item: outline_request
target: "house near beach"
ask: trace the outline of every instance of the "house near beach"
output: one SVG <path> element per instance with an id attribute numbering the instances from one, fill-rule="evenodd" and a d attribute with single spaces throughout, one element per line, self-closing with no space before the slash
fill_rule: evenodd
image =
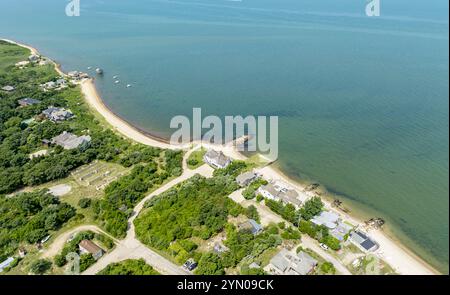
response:
<path id="1" fill-rule="evenodd" d="M 279 181 L 276 181 L 262 186 L 258 188 L 257 193 L 261 195 L 265 198 L 276 201 L 280 201 L 286 204 L 291 204 L 298 209 L 300 208 L 302 203 L 296 190 L 283 183 Z"/>
<path id="2" fill-rule="evenodd" d="M 236 182 L 237 182 L 239 186 L 243 187 L 247 186 L 252 182 L 257 179 L 258 175 L 255 173 L 251 171 L 249 172 L 245 172 L 241 174 L 236 177 Z"/>
<path id="3" fill-rule="evenodd" d="M 217 151 L 211 149 L 206 152 L 203 158 L 205 162 L 214 167 L 214 168 L 218 168 L 221 169 L 225 168 L 231 163 L 231 159 L 223 154 L 222 151 L 217 152 Z"/>
<path id="4" fill-rule="evenodd" d="M 36 54 L 31 54 L 28 58 L 29 61 L 33 63 L 35 63 L 39 61 L 40 60 L 40 56 Z"/>
<path id="5" fill-rule="evenodd" d="M 104 251 L 97 245 L 91 241 L 89 240 L 82 240 L 79 244 L 79 249 L 82 255 L 83 254 L 91 254 L 95 260 L 97 260 L 103 256 Z"/>
<path id="6" fill-rule="evenodd" d="M 376 251 L 379 247 L 378 243 L 372 239 L 365 233 L 359 230 L 356 230 L 351 232 L 349 236 L 351 242 L 363 251 L 366 252 L 371 252 Z"/>

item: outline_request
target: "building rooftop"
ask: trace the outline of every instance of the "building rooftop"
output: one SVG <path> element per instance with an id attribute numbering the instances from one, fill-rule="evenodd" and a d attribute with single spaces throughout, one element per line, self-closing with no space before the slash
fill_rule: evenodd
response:
<path id="1" fill-rule="evenodd" d="M 217 164 L 217 166 L 222 167 L 224 167 L 228 165 L 231 161 L 231 159 L 224 155 L 222 151 L 216 151 L 211 149 L 209 150 L 208 150 L 204 156 L 204 157 L 207 161 L 208 162 L 213 162 L 213 164 Z"/>
<path id="2" fill-rule="evenodd" d="M 360 245 L 364 250 L 369 251 L 375 251 L 379 246 L 378 244 L 364 233 L 358 230 L 356 230 L 350 233 L 350 240 L 354 243 Z"/>
<path id="3" fill-rule="evenodd" d="M 79 245 L 81 247 L 87 251 L 88 252 L 92 254 L 99 253 L 97 252 L 102 251 L 102 249 L 94 243 L 92 241 L 88 240 L 82 240 Z"/>
<path id="4" fill-rule="evenodd" d="M 69 132 L 64 131 L 64 132 L 57 136 L 53 138 L 52 137 L 51 143 L 54 144 L 61 146 L 65 149 L 72 149 L 77 148 L 83 144 L 89 143 L 91 141 L 91 137 L 89 135 L 77 136 Z"/>
<path id="5" fill-rule="evenodd" d="M 298 253 L 296 255 L 289 251 L 285 247 L 270 260 L 270 264 L 283 274 L 292 275 L 307 275 L 317 265 L 317 261 L 305 252 L 301 251 Z"/>
<path id="6" fill-rule="evenodd" d="M 311 220 L 314 224 L 319 225 L 323 225 L 330 229 L 333 229 L 337 227 L 339 219 L 339 215 L 333 212 L 326 211 L 322 211 L 319 215 L 317 215 Z"/>
<path id="7" fill-rule="evenodd" d="M 245 172 L 241 174 L 236 177 L 236 182 L 241 185 L 245 185 L 247 184 L 257 177 L 257 176 L 254 172 L 250 171 L 251 172 Z"/>
<path id="8" fill-rule="evenodd" d="M 36 99 L 30 98 L 22 98 L 24 99 L 19 99 L 18 102 L 20 105 L 32 105 L 41 103 L 41 101 Z"/>

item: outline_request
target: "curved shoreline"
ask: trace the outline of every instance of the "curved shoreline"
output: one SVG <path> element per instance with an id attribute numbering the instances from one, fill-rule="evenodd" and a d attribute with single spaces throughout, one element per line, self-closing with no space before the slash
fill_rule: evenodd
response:
<path id="1" fill-rule="evenodd" d="M 108 108 L 99 95 L 92 78 L 82 81 L 80 87 L 83 95 L 89 106 L 102 116 L 111 127 L 126 137 L 140 143 L 165 149 L 181 149 L 186 148 L 191 145 L 200 144 L 207 147 L 221 150 L 230 157 L 240 159 L 247 158 L 234 149 L 233 145 L 227 145 L 219 146 L 210 144 L 194 142 L 187 146 L 177 145 L 173 145 L 164 140 L 134 126 Z M 424 274 L 442 274 L 397 239 L 391 237 L 381 230 L 370 230 L 369 235 L 375 239 L 380 245 L 380 250 L 377 251 L 379 255 L 391 265 L 398 273 L 407 275 Z M 284 181 L 296 188 L 299 192 L 304 193 L 304 186 L 283 173 L 280 169 L 272 167 L 269 165 L 259 170 L 266 178 L 279 179 Z M 346 220 L 356 225 L 362 225 L 362 221 L 346 213 L 331 207 L 329 200 L 323 200 L 327 209 L 338 212 Z M 7 42 L 29 49 L 34 54 L 39 54 L 39 51 L 34 47 L 7 39 L 0 39 Z M 57 72 L 63 76 L 67 75 L 61 70 L 60 65 L 52 61 Z"/>

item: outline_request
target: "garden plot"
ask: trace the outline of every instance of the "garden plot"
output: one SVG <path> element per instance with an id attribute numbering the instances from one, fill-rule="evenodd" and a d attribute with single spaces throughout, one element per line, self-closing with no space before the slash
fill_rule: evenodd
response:
<path id="1" fill-rule="evenodd" d="M 96 188 L 96 190 L 102 190 L 109 184 L 125 174 L 128 170 L 119 165 L 97 161 L 96 161 L 88 165 L 83 166 L 76 170 L 71 173 L 74 178 L 80 185 L 85 186 L 92 186 Z"/>

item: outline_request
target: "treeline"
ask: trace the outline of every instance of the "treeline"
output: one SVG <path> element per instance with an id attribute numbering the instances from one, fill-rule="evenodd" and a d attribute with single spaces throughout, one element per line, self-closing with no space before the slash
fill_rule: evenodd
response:
<path id="1" fill-rule="evenodd" d="M 133 259 L 129 259 L 116 263 L 109 264 L 106 268 L 100 271 L 97 275 L 159 275 L 159 273 L 155 270 L 142 259 L 135 260 Z"/>
<path id="2" fill-rule="evenodd" d="M 33 244 L 38 242 L 48 235 L 50 231 L 57 230 L 65 223 L 76 214 L 76 209 L 65 203 L 61 203 L 58 198 L 43 191 L 19 194 L 12 197 L 0 196 L 0 262 L 15 253 L 20 244 L 25 243 Z"/>

